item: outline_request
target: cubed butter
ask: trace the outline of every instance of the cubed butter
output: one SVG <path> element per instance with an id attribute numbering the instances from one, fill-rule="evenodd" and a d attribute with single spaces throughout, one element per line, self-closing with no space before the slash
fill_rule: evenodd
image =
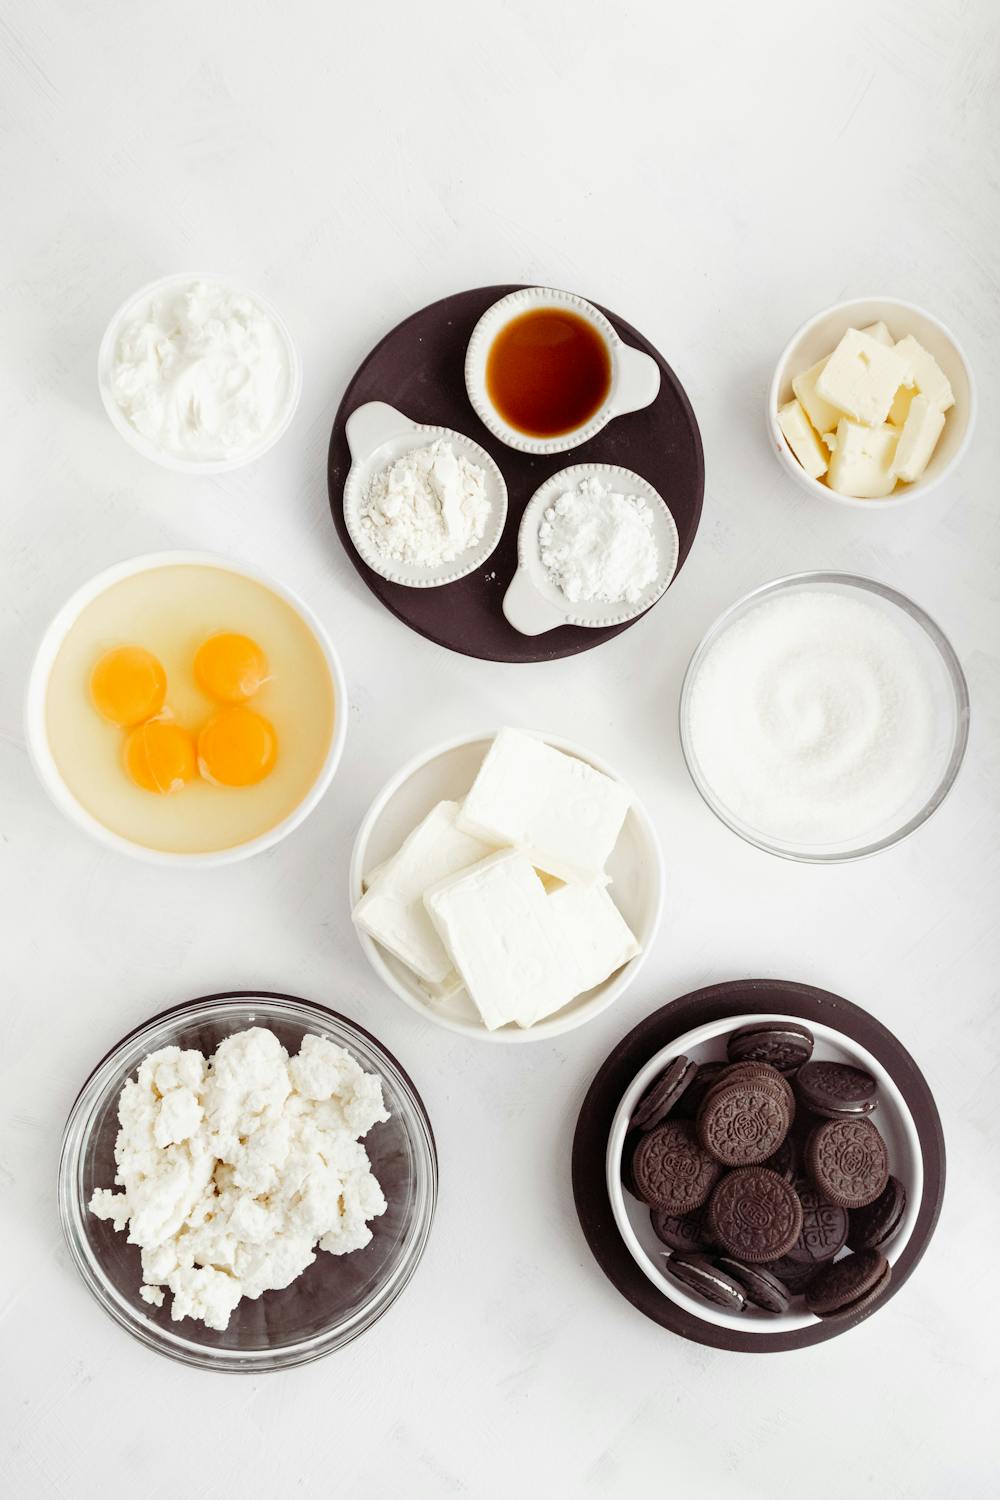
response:
<path id="1" fill-rule="evenodd" d="M 916 480 L 924 471 L 938 441 L 945 422 L 945 413 L 930 402 L 926 396 L 919 394 L 912 399 L 906 420 L 898 439 L 892 467 L 896 478 L 908 482 Z"/>
<path id="2" fill-rule="evenodd" d="M 559 751 L 533 735 L 505 727 L 498 733 L 466 798 L 457 822 L 459 828 L 489 844 L 512 846 L 525 852 L 537 868 L 564 880 L 603 881 L 604 866 L 616 842 L 629 807 L 629 796 L 617 782 L 571 755 Z"/>
<path id="3" fill-rule="evenodd" d="M 816 480 L 827 470 L 827 455 L 799 400 L 794 399 L 781 407 L 778 413 L 779 426 L 794 455 L 807 474 Z"/>
<path id="4" fill-rule="evenodd" d="M 887 347 L 893 347 L 894 343 L 893 337 L 884 321 L 877 321 L 859 330 Z"/>
<path id="5" fill-rule="evenodd" d="M 918 392 L 943 413 L 954 405 L 955 399 L 949 380 L 933 356 L 912 336 L 908 335 L 895 346 L 895 353 L 905 362 L 906 372 L 905 385 L 916 387 Z"/>
<path id="6" fill-rule="evenodd" d="M 822 398 L 817 392 L 816 383 L 827 362 L 826 357 L 793 378 L 792 384 L 793 392 L 805 411 L 812 425 L 818 433 L 822 434 L 835 429 L 843 413 L 836 407 Z"/>
<path id="7" fill-rule="evenodd" d="M 855 498 L 883 498 L 891 493 L 897 479 L 892 466 L 899 434 L 898 430 L 888 425 L 870 427 L 845 417 L 839 424 L 827 475 L 827 484 L 837 492 Z"/>
<path id="8" fill-rule="evenodd" d="M 905 424 L 913 398 L 918 394 L 916 387 L 901 386 L 895 396 L 887 419 L 891 425 L 901 429 Z"/>
<path id="9" fill-rule="evenodd" d="M 900 355 L 899 346 L 889 348 L 860 330 L 848 329 L 818 377 L 816 386 L 819 396 L 858 422 L 874 427 L 884 422 L 899 386 L 908 383 L 909 361 Z"/>
<path id="10" fill-rule="evenodd" d="M 370 873 L 365 893 L 352 911 L 355 924 L 410 968 L 428 987 L 449 987 L 453 982 L 452 963 L 424 906 L 422 896 L 427 887 L 480 861 L 494 851 L 494 846 L 462 831 L 456 825 L 460 805 L 450 801 L 440 801 L 406 839 L 396 854 Z"/>

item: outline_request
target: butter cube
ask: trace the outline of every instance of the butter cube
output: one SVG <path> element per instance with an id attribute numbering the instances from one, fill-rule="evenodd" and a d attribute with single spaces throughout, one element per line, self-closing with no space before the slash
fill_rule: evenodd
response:
<path id="1" fill-rule="evenodd" d="M 794 399 L 779 409 L 778 416 L 779 426 L 795 457 L 808 475 L 816 480 L 827 471 L 826 453 L 799 400 Z"/>
<path id="2" fill-rule="evenodd" d="M 901 429 L 905 425 L 912 401 L 918 392 L 916 387 L 901 386 L 895 395 L 888 417 L 889 424 Z"/>
<path id="3" fill-rule="evenodd" d="M 824 358 L 795 377 L 792 382 L 793 392 L 805 411 L 814 429 L 821 435 L 835 429 L 843 413 L 835 406 L 826 401 L 818 394 L 816 383 L 828 360 Z"/>
<path id="4" fill-rule="evenodd" d="M 894 340 L 887 326 L 884 321 L 877 321 L 859 330 L 889 348 L 894 346 Z"/>
<path id="5" fill-rule="evenodd" d="M 908 378 L 909 364 L 895 348 L 889 348 L 859 330 L 848 329 L 817 379 L 817 390 L 819 395 L 855 420 L 874 427 L 884 422 L 900 385 L 912 383 Z"/>
<path id="6" fill-rule="evenodd" d="M 912 399 L 905 424 L 899 436 L 893 463 L 893 471 L 898 479 L 909 482 L 916 480 L 923 472 L 933 452 L 945 423 L 945 413 L 930 402 L 926 396 L 919 394 Z"/>
<path id="7" fill-rule="evenodd" d="M 870 427 L 844 417 L 838 426 L 836 444 L 831 457 L 827 477 L 827 484 L 837 492 L 855 498 L 883 498 L 892 492 L 897 478 L 892 466 L 899 434 L 898 430 L 888 425 Z"/>
<path id="8" fill-rule="evenodd" d="M 916 386 L 917 390 L 942 412 L 947 411 L 955 402 L 954 394 L 946 375 L 931 354 L 912 336 L 908 335 L 895 346 L 895 353 L 905 361 L 907 373 L 904 383 L 908 386 Z"/>

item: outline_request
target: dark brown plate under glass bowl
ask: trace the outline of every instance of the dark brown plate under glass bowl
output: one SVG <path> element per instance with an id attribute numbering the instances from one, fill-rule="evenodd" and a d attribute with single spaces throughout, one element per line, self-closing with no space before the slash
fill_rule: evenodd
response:
<path id="1" fill-rule="evenodd" d="M 623 466 L 644 477 L 663 498 L 676 523 L 680 546 L 675 578 L 689 554 L 700 520 L 704 488 L 704 460 L 698 424 L 685 391 L 665 359 L 641 333 L 609 310 L 601 308 L 624 341 L 654 357 L 662 374 L 659 394 L 648 408 L 616 418 L 586 443 L 561 454 L 538 456 L 510 448 L 487 430 L 468 401 L 464 376 L 466 346 L 479 317 L 497 300 L 520 288 L 516 284 L 479 288 L 449 296 L 418 311 L 389 332 L 364 360 L 348 386 L 335 418 L 328 457 L 328 491 L 333 520 L 346 552 L 368 588 L 402 623 L 438 644 L 467 656 L 512 663 L 558 659 L 591 649 L 634 625 L 643 617 L 598 629 L 566 625 L 532 638 L 518 633 L 503 616 L 502 601 L 517 565 L 517 534 L 522 514 L 535 491 L 549 476 L 575 463 L 592 462 Z M 433 588 L 412 588 L 383 579 L 364 564 L 348 535 L 341 500 L 351 461 L 344 427 L 353 410 L 369 401 L 385 401 L 416 422 L 453 428 L 478 442 L 497 462 L 508 486 L 509 516 L 499 545 L 483 567 L 453 583 Z"/>

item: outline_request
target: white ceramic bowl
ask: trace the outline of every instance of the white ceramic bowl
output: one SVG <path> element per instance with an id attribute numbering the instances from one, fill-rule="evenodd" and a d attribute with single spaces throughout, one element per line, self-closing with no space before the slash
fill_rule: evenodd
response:
<path id="1" fill-rule="evenodd" d="M 640 954 L 597 988 L 577 997 L 561 1011 L 526 1030 L 512 1025 L 489 1032 L 464 990 L 444 1000 L 432 1000 L 409 968 L 358 929 L 358 937 L 365 955 L 378 977 L 400 998 L 423 1017 L 453 1031 L 488 1042 L 519 1043 L 546 1040 L 576 1028 L 608 1008 L 631 985 L 651 947 L 659 927 L 663 901 L 663 857 L 653 825 L 640 802 L 631 794 L 631 805 L 608 866 L 611 893 L 643 949 Z M 462 800 L 469 790 L 496 732 L 488 731 L 456 738 L 434 747 L 408 762 L 378 793 L 359 828 L 350 861 L 349 894 L 352 909 L 363 893 L 365 878 L 399 848 L 405 838 L 439 800 Z M 541 734 L 547 744 L 578 758 L 624 785 L 611 766 L 566 740 Z"/>
<path id="2" fill-rule="evenodd" d="M 616 465 L 589 463 L 567 468 L 550 477 L 534 494 L 523 514 L 518 533 L 518 568 L 503 600 L 505 618 L 521 633 L 532 636 L 565 624 L 594 628 L 614 626 L 638 618 L 662 596 L 673 578 L 679 553 L 679 540 L 675 520 L 661 495 L 640 475 Z M 592 475 L 621 493 L 641 496 L 650 508 L 659 558 L 659 574 L 634 603 L 611 604 L 595 600 L 572 603 L 566 598 L 542 563 L 537 535 L 545 510 L 561 492 L 571 489 Z"/>
<path id="3" fill-rule="evenodd" d="M 770 444 L 783 468 L 802 489 L 822 499 L 859 509 L 880 510 L 899 507 L 929 492 L 953 473 L 967 449 L 975 424 L 977 400 L 973 372 L 956 337 L 938 320 L 921 307 L 896 299 L 874 297 L 850 300 L 826 309 L 802 325 L 787 343 L 779 359 L 767 395 L 766 421 Z M 956 404 L 947 412 L 943 432 L 924 473 L 914 483 L 897 485 L 896 491 L 882 499 L 859 499 L 841 494 L 809 476 L 795 458 L 777 422 L 778 409 L 793 397 L 792 379 L 832 352 L 848 328 L 861 328 L 883 320 L 897 341 L 911 333 L 935 358 L 950 381 Z"/>
<path id="4" fill-rule="evenodd" d="M 596 435 L 615 417 L 647 407 L 656 399 L 660 384 L 660 369 L 653 357 L 623 342 L 608 319 L 595 306 L 575 294 L 551 288 L 535 287 L 512 292 L 489 307 L 477 322 L 468 345 L 465 363 L 465 382 L 471 405 L 489 430 L 505 444 L 521 451 L 537 454 L 557 454 L 576 447 Z M 489 351 L 499 331 L 514 318 L 537 308 L 554 306 L 571 311 L 587 321 L 603 339 L 611 362 L 611 379 L 607 397 L 595 414 L 584 424 L 568 433 L 548 438 L 533 437 L 508 424 L 494 406 L 487 389 L 486 370 Z"/>
<path id="5" fill-rule="evenodd" d="M 343 503 L 345 521 L 351 540 L 366 565 L 386 580 L 416 588 L 436 587 L 456 581 L 483 565 L 499 543 L 507 517 L 508 499 L 505 480 L 489 453 L 461 432 L 443 427 L 417 423 L 387 403 L 370 401 L 355 409 L 345 423 L 345 433 L 353 461 L 344 486 Z M 428 566 L 385 558 L 375 549 L 361 520 L 361 506 L 369 484 L 380 471 L 415 448 L 425 447 L 438 439 L 448 441 L 460 456 L 483 469 L 490 513 L 481 541 L 449 562 Z"/>
<path id="6" fill-rule="evenodd" d="M 725 1038 L 738 1027 L 767 1021 L 792 1021 L 800 1025 L 802 1020 L 768 1012 L 721 1018 L 677 1038 L 653 1056 L 632 1080 L 613 1118 L 606 1155 L 607 1188 L 616 1225 L 635 1263 L 662 1294 L 692 1316 L 712 1324 L 747 1334 L 777 1334 L 814 1326 L 818 1319 L 799 1305 L 778 1316 L 749 1306 L 743 1313 L 731 1313 L 711 1305 L 688 1291 L 663 1269 L 668 1251 L 652 1230 L 649 1209 L 624 1189 L 621 1178 L 623 1148 L 630 1118 L 641 1095 L 673 1057 L 682 1054 L 699 1062 L 726 1058 Z M 905 1186 L 907 1198 L 904 1214 L 896 1233 L 883 1251 L 891 1265 L 899 1258 L 914 1229 L 923 1192 L 923 1160 L 915 1124 L 900 1091 L 882 1065 L 864 1048 L 834 1028 L 811 1021 L 807 1024 L 815 1039 L 814 1058 L 851 1064 L 866 1070 L 877 1080 L 879 1104 L 872 1118 L 887 1144 L 891 1171 Z"/>
<path id="7" fill-rule="evenodd" d="M 288 327 L 273 305 L 256 293 L 236 286 L 231 279 L 217 274 L 196 272 L 179 272 L 157 279 L 131 294 L 113 315 L 103 336 L 98 355 L 98 385 L 104 407 L 113 426 L 138 453 L 161 466 L 176 472 L 210 475 L 233 471 L 255 461 L 275 445 L 289 427 L 298 405 L 302 387 L 302 371 L 300 358 Z M 157 294 L 199 281 L 245 292 L 274 323 L 285 346 L 288 363 L 288 386 L 285 399 L 270 430 L 253 445 L 240 453 L 214 460 L 189 459 L 163 450 L 140 433 L 127 418 L 113 395 L 112 374 L 115 350 L 122 327 L 141 305 Z"/>
<path id="8" fill-rule="evenodd" d="M 170 551 L 134 557 L 108 568 L 77 589 L 52 620 L 42 638 L 29 674 L 25 707 L 25 729 L 28 752 L 37 775 L 54 803 L 71 821 L 103 845 L 148 863 L 163 866 L 218 866 L 241 861 L 275 845 L 300 825 L 321 799 L 334 776 L 343 751 L 349 714 L 346 683 L 337 653 L 318 619 L 292 590 L 252 566 L 206 552 Z M 64 639 L 80 614 L 95 598 L 123 579 L 166 566 L 178 565 L 208 566 L 233 572 L 262 584 L 291 606 L 307 625 L 322 652 L 331 675 L 335 706 L 334 728 L 324 764 L 308 793 L 285 819 L 258 837 L 225 849 L 196 853 L 169 852 L 145 847 L 110 830 L 80 804 L 62 778 L 49 745 L 45 722 L 45 704 L 50 673 Z"/>

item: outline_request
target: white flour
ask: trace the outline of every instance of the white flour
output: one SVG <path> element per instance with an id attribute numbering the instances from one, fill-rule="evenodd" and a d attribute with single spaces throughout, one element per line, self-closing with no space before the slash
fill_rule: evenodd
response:
<path id="1" fill-rule="evenodd" d="M 935 722 L 932 684 L 917 650 L 902 629 L 878 607 L 840 594 L 802 592 L 766 599 L 722 633 L 705 656 L 691 690 L 688 713 L 689 739 L 705 780 L 722 803 L 748 825 L 772 838 L 807 843 L 842 842 L 875 834 L 920 793 L 932 752 Z"/>
<path id="2" fill-rule="evenodd" d="M 611 491 L 597 476 L 586 476 L 574 489 L 564 492 L 546 509 L 538 534 L 542 564 L 570 603 L 595 600 L 610 603 L 635 603 L 657 576 L 660 556 L 652 533 L 653 515 L 644 498 Z"/>
<path id="3" fill-rule="evenodd" d="M 438 440 L 427 446 L 409 451 L 373 477 L 362 499 L 360 521 L 376 551 L 385 559 L 430 566 L 450 562 L 482 539 L 490 513 L 484 469 L 457 453 L 447 440 Z"/>

